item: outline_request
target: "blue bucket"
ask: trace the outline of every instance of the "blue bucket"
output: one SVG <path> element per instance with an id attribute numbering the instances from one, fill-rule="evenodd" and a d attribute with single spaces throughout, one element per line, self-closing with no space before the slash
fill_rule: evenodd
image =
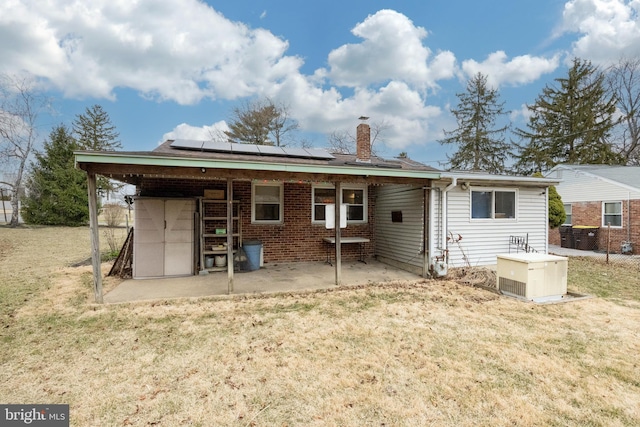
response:
<path id="1" fill-rule="evenodd" d="M 250 271 L 258 270 L 260 267 L 260 256 L 262 249 L 262 242 L 258 240 L 247 240 L 243 242 L 243 249 L 246 255 L 245 270 Z"/>

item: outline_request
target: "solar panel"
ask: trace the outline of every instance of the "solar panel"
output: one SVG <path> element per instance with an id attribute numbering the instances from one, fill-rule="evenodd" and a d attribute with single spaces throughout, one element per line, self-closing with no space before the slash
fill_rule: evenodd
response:
<path id="1" fill-rule="evenodd" d="M 334 159 L 335 157 L 328 152 L 324 150 L 320 149 L 308 148 L 303 149 L 308 152 L 308 156 L 312 158 L 323 159 Z"/>
<path id="2" fill-rule="evenodd" d="M 335 157 L 323 149 L 288 147 L 280 147 L 261 145 L 234 143 L 219 141 L 201 141 L 195 140 L 177 139 L 170 144 L 171 148 L 190 150 L 251 155 L 266 156 L 277 156 L 295 158 L 324 159 L 325 160 L 334 159 Z"/>
<path id="3" fill-rule="evenodd" d="M 258 147 L 260 154 L 267 155 L 271 155 L 286 156 L 286 154 L 282 148 L 280 147 L 279 147 L 260 145 L 255 146 Z"/>
<path id="4" fill-rule="evenodd" d="M 204 143 L 202 149 L 205 151 L 228 152 L 231 152 L 231 144 L 227 142 L 215 141 L 209 140 L 211 141 L 204 141 Z"/>
<path id="5" fill-rule="evenodd" d="M 191 140 L 183 140 L 177 139 L 179 140 L 174 140 L 170 145 L 171 147 L 176 148 L 196 150 L 201 150 L 203 145 L 203 141 Z"/>
<path id="6" fill-rule="evenodd" d="M 285 155 L 292 157 L 310 157 L 308 152 L 305 150 L 301 148 L 289 147 L 284 147 L 282 148 L 285 153 Z"/>
<path id="7" fill-rule="evenodd" d="M 231 149 L 233 153 L 249 154 L 260 154 L 260 152 L 258 148 L 258 146 L 251 144 L 237 144 L 232 143 L 231 145 Z"/>

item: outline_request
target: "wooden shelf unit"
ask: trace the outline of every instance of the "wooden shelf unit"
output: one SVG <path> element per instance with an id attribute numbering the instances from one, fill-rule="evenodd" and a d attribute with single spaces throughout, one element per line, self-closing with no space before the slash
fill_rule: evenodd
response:
<path id="1" fill-rule="evenodd" d="M 200 250 L 200 271 L 227 271 L 227 266 L 221 267 L 206 267 L 206 258 L 229 254 L 226 245 L 228 241 L 227 226 L 227 210 L 229 205 L 229 201 L 224 199 L 215 199 L 199 198 L 200 231 L 199 234 L 200 240 L 199 244 Z M 232 240 L 234 257 L 238 250 L 242 244 L 242 232 L 241 209 L 239 201 L 234 200 L 231 204 L 233 210 L 232 215 L 232 223 L 233 227 Z M 216 232 L 216 230 L 225 230 L 225 232 Z M 227 259 L 227 263 L 234 261 Z"/>

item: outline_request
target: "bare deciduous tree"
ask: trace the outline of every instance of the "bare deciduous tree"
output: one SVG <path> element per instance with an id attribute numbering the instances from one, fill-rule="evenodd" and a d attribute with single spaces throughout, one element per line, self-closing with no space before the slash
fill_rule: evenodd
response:
<path id="1" fill-rule="evenodd" d="M 8 75 L 2 74 L 0 78 L 0 163 L 3 173 L 0 177 L 0 184 L 8 186 L 11 192 L 11 198 L 12 214 L 10 222 L 10 226 L 14 227 L 18 225 L 19 217 L 19 201 L 23 179 L 28 159 L 33 149 L 37 139 L 37 119 L 40 112 L 49 105 L 48 99 L 35 89 L 35 82 L 33 78 L 28 76 Z"/>
<path id="2" fill-rule="evenodd" d="M 276 104 L 269 97 L 251 102 L 246 102 L 240 106 L 233 109 L 233 116 L 228 128 L 231 130 L 224 132 L 230 142 L 263 145 L 286 146 L 292 142 L 292 136 L 299 126 L 296 120 L 292 119 L 287 106 L 283 104 Z"/>
<path id="3" fill-rule="evenodd" d="M 640 165 L 640 58 L 621 58 L 618 63 L 609 68 L 607 75 L 607 81 L 610 90 L 617 100 L 616 108 L 622 115 L 621 121 L 615 130 L 618 134 L 617 141 L 618 141 L 617 148 L 627 165 Z"/>

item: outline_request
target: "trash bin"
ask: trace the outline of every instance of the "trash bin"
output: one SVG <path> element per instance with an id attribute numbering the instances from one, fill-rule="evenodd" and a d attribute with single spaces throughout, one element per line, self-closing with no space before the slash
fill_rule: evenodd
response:
<path id="1" fill-rule="evenodd" d="M 573 234 L 575 245 L 575 249 L 584 250 L 598 250 L 598 235 L 599 227 L 595 226 L 573 226 Z"/>
<path id="2" fill-rule="evenodd" d="M 574 249 L 575 247 L 573 232 L 572 226 L 560 226 L 559 228 L 561 243 L 561 248 L 569 248 Z"/>
<path id="3" fill-rule="evenodd" d="M 260 269 L 260 262 L 262 247 L 262 242 L 259 240 L 243 240 L 243 249 L 245 253 L 246 257 L 245 265 L 244 266 L 244 270 L 248 271 L 252 271 Z"/>

